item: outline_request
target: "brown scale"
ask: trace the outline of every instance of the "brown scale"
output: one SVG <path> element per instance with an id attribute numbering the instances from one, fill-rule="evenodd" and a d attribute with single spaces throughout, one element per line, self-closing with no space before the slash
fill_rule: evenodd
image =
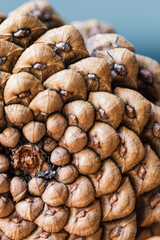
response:
<path id="1" fill-rule="evenodd" d="M 89 177 L 93 184 L 95 188 L 96 193 L 96 197 L 99 197 L 103 195 L 112 193 L 112 192 L 116 191 L 119 186 L 121 182 L 122 178 L 120 171 L 116 164 L 115 164 L 111 158 L 108 158 L 102 162 L 100 169 L 95 173 L 94 174 L 90 174 Z"/>
<path id="2" fill-rule="evenodd" d="M 60 206 L 65 203 L 68 196 L 68 189 L 66 185 L 62 183 L 60 183 L 54 180 L 52 180 L 48 185 L 42 195 L 42 198 L 44 202 L 50 206 L 55 207 Z"/>
<path id="3" fill-rule="evenodd" d="M 46 133 L 46 127 L 44 123 L 32 121 L 30 122 L 24 126 L 22 130 L 23 134 L 28 141 L 32 143 L 36 143 L 40 141 L 44 136 Z"/>
<path id="4" fill-rule="evenodd" d="M 28 12 L 19 12 L 15 15 L 12 15 L 7 18 L 0 26 L 0 39 L 4 39 L 10 42 L 12 42 L 22 47 L 22 48 L 26 48 L 31 44 L 40 36 L 44 33 L 47 29 L 36 17 Z"/>
<path id="5" fill-rule="evenodd" d="M 124 126 L 122 126 L 118 131 L 121 140 L 116 150 L 113 152 L 112 157 L 113 159 L 117 164 L 120 168 L 122 173 L 124 173 L 136 166 L 145 156 L 145 149 L 141 141 L 137 135 L 135 133 Z"/>
<path id="6" fill-rule="evenodd" d="M 5 117 L 7 121 L 9 127 L 11 126 L 15 126 L 21 129 L 25 124 L 33 120 L 33 114 L 30 108 L 26 106 L 19 104 L 14 104 L 6 106 L 4 108 L 5 113 Z M 16 111 L 16 115 L 15 113 Z"/>
<path id="7" fill-rule="evenodd" d="M 43 227 L 44 230 L 50 232 L 58 232 L 62 230 L 65 225 L 67 221 L 69 212 L 67 207 L 62 205 L 63 206 L 57 207 L 51 207 L 46 204 L 41 214 L 35 219 L 35 223 L 40 227 Z"/>
<path id="8" fill-rule="evenodd" d="M 17 213 L 16 211 L 12 213 L 12 214 L 5 218 L 1 219 L 0 220 L 0 227 L 6 236 L 10 239 L 18 239 L 16 240 L 24 239 L 26 237 L 35 229 L 36 225 L 34 222 L 27 221 L 21 218 L 20 217 Z"/>
<path id="9" fill-rule="evenodd" d="M 74 125 L 80 127 L 83 131 L 87 132 L 90 129 L 94 122 L 95 114 L 94 109 L 92 105 L 86 101 L 80 100 L 76 100 L 78 101 L 73 101 L 65 105 L 63 109 L 63 113 L 67 119 L 69 125 Z"/>
<path id="10" fill-rule="evenodd" d="M 70 209 L 70 213 L 68 221 L 64 228 L 69 234 L 75 234 L 81 236 L 88 236 L 93 234 L 98 230 L 101 219 L 101 212 L 99 200 L 95 200 L 94 202 L 86 207 L 82 208 L 72 208 Z"/>
<path id="11" fill-rule="evenodd" d="M 79 173 L 77 169 L 74 165 L 70 164 L 66 165 L 68 166 L 64 166 L 60 167 L 56 170 L 55 177 L 56 180 L 65 184 L 69 184 L 76 180 L 77 176 L 78 178 Z"/>
<path id="12" fill-rule="evenodd" d="M 35 218 L 40 214 L 43 209 L 44 205 L 44 203 L 40 197 L 33 197 L 35 198 L 28 196 L 28 198 L 26 198 L 23 200 L 17 203 L 15 206 L 16 211 L 21 218 L 29 221 L 34 221 Z"/>
<path id="13" fill-rule="evenodd" d="M 84 148 L 83 150 L 73 155 L 72 165 L 73 163 L 77 168 L 80 173 L 84 175 L 92 174 L 96 172 L 97 172 L 100 167 L 101 163 L 101 161 L 99 157 L 94 151 L 89 148 Z"/>
<path id="14" fill-rule="evenodd" d="M 141 136 L 143 140 L 144 141 L 150 144 L 151 146 L 155 151 L 159 158 L 160 158 L 160 107 L 157 106 L 153 104 L 151 104 L 151 113 L 149 119 L 149 120 L 146 125 L 141 135 Z"/>
<path id="15" fill-rule="evenodd" d="M 79 127 L 75 126 L 71 126 L 67 127 L 62 138 L 61 138 L 59 142 L 59 146 L 62 147 L 66 148 L 71 154 L 74 153 L 76 153 L 80 151 L 86 146 L 88 141 L 87 134 L 80 129 Z"/>
<path id="16" fill-rule="evenodd" d="M 57 55 L 59 55 L 64 63 L 65 67 L 83 58 L 88 57 L 88 52 L 85 46 L 83 38 L 79 31 L 74 27 L 70 25 L 66 25 L 56 29 L 54 29 L 50 30 L 39 38 L 36 42 L 37 43 L 42 43 L 49 46 L 55 51 Z"/>
<path id="17" fill-rule="evenodd" d="M 29 106 L 31 110 L 32 110 L 37 121 L 44 121 L 44 123 L 47 119 L 47 116 L 52 113 L 56 112 L 60 112 L 61 111 L 63 106 L 63 102 L 59 94 L 55 91 L 48 90 L 44 90 L 36 95 L 36 96 L 31 102 Z"/>
<path id="18" fill-rule="evenodd" d="M 143 160 L 134 168 L 127 173 L 129 176 L 136 193 L 137 196 L 149 191 L 150 191 L 155 188 L 160 184 L 160 161 L 158 157 L 148 144 L 145 146 L 146 154 Z"/>
<path id="19" fill-rule="evenodd" d="M 145 193 L 137 198 L 137 200 L 136 207 L 138 224 L 142 227 L 150 226 L 152 224 L 160 221 L 160 193 L 159 185 L 158 187 L 149 192 Z"/>
<path id="20" fill-rule="evenodd" d="M 104 223 L 103 226 L 104 230 L 102 239 L 105 240 L 117 239 L 122 240 L 135 240 L 136 234 L 136 227 L 135 229 L 136 221 L 136 215 L 134 211 L 133 213 L 132 213 L 124 218 L 122 218 L 122 219 L 109 222 Z"/>
<path id="21" fill-rule="evenodd" d="M 36 78 L 32 75 L 28 73 L 22 72 L 24 73 L 12 74 L 12 75 L 7 82 L 4 92 L 4 99 L 6 104 L 20 103 L 24 105 L 28 106 L 31 100 L 40 92 L 44 90 L 44 89 L 41 82 Z"/>
<path id="22" fill-rule="evenodd" d="M 0 144 L 5 147 L 13 148 L 17 146 L 15 145 L 17 145 L 19 141 L 21 136 L 21 132 L 16 128 L 10 127 L 6 128 L 5 129 L 0 135 Z"/>
<path id="23" fill-rule="evenodd" d="M 4 39 L 0 39 L 0 71 L 11 73 L 14 66 L 16 62 L 20 56 L 23 50 L 22 48 L 13 43 L 9 42 Z"/>
<path id="24" fill-rule="evenodd" d="M 44 191 L 46 187 L 46 181 L 44 179 L 35 177 L 36 178 L 32 178 L 28 183 L 28 191 L 31 195 L 36 196 L 41 196 Z"/>
<path id="25" fill-rule="evenodd" d="M 57 147 L 52 151 L 50 161 L 53 162 L 51 163 L 56 165 L 59 166 L 63 166 L 69 163 L 70 161 L 70 154 L 67 149 L 66 149 L 62 147 Z"/>
<path id="26" fill-rule="evenodd" d="M 127 49 L 128 48 L 116 48 L 107 51 L 107 55 L 105 51 L 105 53 L 101 53 L 101 55 L 96 56 L 99 57 L 106 59 L 110 67 L 111 71 L 112 83 L 112 87 L 116 87 L 117 86 L 130 88 L 135 89 L 137 89 L 137 82 L 138 66 L 135 54 Z"/>
<path id="27" fill-rule="evenodd" d="M 89 40 L 87 39 L 97 34 L 99 34 L 104 33 L 102 34 L 109 33 L 114 33 L 115 31 L 111 25 L 105 22 L 99 21 L 95 19 L 88 19 L 90 20 L 82 21 L 75 21 L 71 23 L 72 25 L 78 29 L 81 33 L 85 41 Z"/>
<path id="28" fill-rule="evenodd" d="M 111 92 L 111 82 L 112 82 L 110 69 L 109 66 L 109 65 L 106 60 L 98 58 L 93 57 L 89 57 L 70 65 L 70 68 L 74 70 L 79 72 L 82 75 L 86 82 L 87 87 L 87 91 L 104 91 Z"/>
<path id="29" fill-rule="evenodd" d="M 42 43 L 38 43 L 32 45 L 25 50 L 20 57 L 16 63 L 13 70 L 13 73 L 26 72 L 28 72 L 32 74 L 37 78 L 42 81 L 42 82 L 55 73 L 65 68 L 59 56 L 58 57 L 55 53 L 49 46 L 41 44 Z"/>
<path id="30" fill-rule="evenodd" d="M 100 155 L 100 157 L 102 160 L 108 157 L 114 152 L 117 147 L 119 143 L 119 137 L 117 133 L 112 127 L 105 123 L 99 122 L 95 122 L 95 123 L 91 129 L 89 130 L 88 135 L 89 139 L 88 146 L 89 147 L 95 151 L 96 153 Z M 108 139 L 113 139 L 109 141 L 108 140 Z"/>
<path id="31" fill-rule="evenodd" d="M 90 92 L 88 99 L 88 100 L 94 107 L 96 111 L 96 120 L 99 121 L 107 123 L 116 129 L 118 127 L 122 120 L 122 117 L 124 113 L 124 104 L 122 100 L 114 95 L 110 93 L 104 92 Z"/>
<path id="32" fill-rule="evenodd" d="M 128 177 L 124 177 L 126 178 L 123 178 L 120 186 L 119 187 L 115 192 L 101 196 L 100 198 L 102 210 L 102 222 L 106 222 L 111 221 L 128 216 L 134 210 L 135 206 L 136 198 L 134 190 L 130 181 Z"/>
<path id="33" fill-rule="evenodd" d="M 139 69 L 138 78 L 138 91 L 148 99 L 154 103 L 160 100 L 160 67 L 158 62 L 148 57 L 147 57 L 140 55 L 136 55 L 137 60 Z"/>
<path id="34" fill-rule="evenodd" d="M 93 186 L 91 181 L 85 176 L 80 176 L 72 183 L 67 185 L 69 193 L 68 192 L 68 197 L 65 203 L 65 205 L 69 207 L 70 208 L 79 208 L 86 207 L 94 201 L 95 197 L 95 190 Z"/>
<path id="35" fill-rule="evenodd" d="M 75 100 L 81 99 L 86 100 L 87 95 L 87 91 L 86 87 L 85 82 L 81 74 L 76 72 L 71 69 L 66 69 L 55 74 L 46 80 L 43 85 L 48 89 L 57 91 L 61 96 L 62 98 L 65 103 L 70 101 Z"/>
<path id="36" fill-rule="evenodd" d="M 13 202 L 11 198 L 6 195 L 4 194 L 5 195 L 0 195 L 0 217 L 3 218 L 8 216 L 14 211 L 14 207 L 15 207 Z"/>
<path id="37" fill-rule="evenodd" d="M 134 46 L 130 43 L 123 37 L 117 34 L 113 34 L 114 33 L 110 34 L 98 34 L 94 36 L 90 37 L 86 43 L 86 46 L 90 56 L 99 57 L 107 55 L 107 51 L 116 48 L 126 48 L 131 51 L 133 52 L 135 51 Z"/>
<path id="38" fill-rule="evenodd" d="M 51 115 L 50 115 L 47 120 L 46 124 L 47 132 L 48 136 L 52 137 L 54 140 L 58 141 L 64 134 L 64 132 L 67 127 L 67 122 L 63 115 L 59 113 L 55 113 Z"/>
<path id="39" fill-rule="evenodd" d="M 117 87 L 114 91 L 114 94 L 122 99 L 125 105 L 125 112 L 123 116 L 122 123 L 123 124 L 127 127 L 134 131 L 136 134 L 140 135 L 140 134 L 147 123 L 150 115 L 151 109 L 151 103 L 146 99 L 139 93 L 134 90 L 132 90 L 130 89 Z"/>
<path id="40" fill-rule="evenodd" d="M 53 29 L 51 28 L 59 27 L 65 24 L 64 22 L 52 8 L 50 4 L 47 1 L 37 0 L 35 1 L 33 1 L 27 2 L 23 4 L 19 7 L 13 11 L 9 13 L 9 17 L 10 15 L 14 15 L 21 11 L 29 12 L 36 16 L 48 29 Z"/>

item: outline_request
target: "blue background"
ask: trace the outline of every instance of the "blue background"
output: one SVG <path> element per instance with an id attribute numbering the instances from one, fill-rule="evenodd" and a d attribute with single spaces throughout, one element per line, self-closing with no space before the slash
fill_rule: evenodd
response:
<path id="1" fill-rule="evenodd" d="M 114 26 L 118 33 L 126 37 L 135 47 L 137 53 L 149 56 L 156 59 L 160 62 L 160 0 L 108 0 L 48 0 L 51 4 L 64 19 L 69 22 L 75 20 L 85 20 L 89 18 L 96 18 L 108 22 Z M 0 0 L 0 12 L 7 13 L 17 7 L 25 1 L 19 0 Z"/>

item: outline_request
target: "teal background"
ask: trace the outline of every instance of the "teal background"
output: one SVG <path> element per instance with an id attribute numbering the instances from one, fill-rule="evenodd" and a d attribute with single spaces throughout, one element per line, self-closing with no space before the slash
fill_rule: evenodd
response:
<path id="1" fill-rule="evenodd" d="M 51 4 L 64 19 L 69 22 L 75 20 L 85 20 L 89 18 L 96 18 L 108 22 L 114 26 L 118 33 L 126 37 L 135 47 L 137 53 L 145 55 L 154 58 L 160 62 L 160 0 L 108 0 L 48 0 Z M 7 13 L 17 7 L 25 1 L 19 0 L 0 0 L 0 12 Z"/>

